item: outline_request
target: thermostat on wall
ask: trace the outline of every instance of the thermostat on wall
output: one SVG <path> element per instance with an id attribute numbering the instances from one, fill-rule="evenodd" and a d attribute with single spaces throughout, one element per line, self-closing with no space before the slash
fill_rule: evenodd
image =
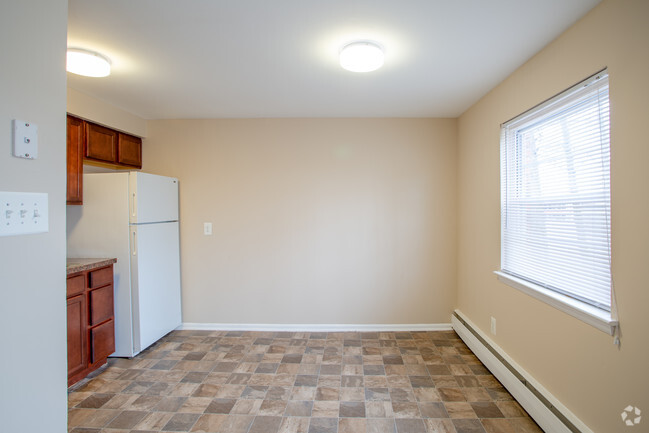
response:
<path id="1" fill-rule="evenodd" d="M 17 157 L 29 159 L 36 159 L 38 155 L 38 128 L 35 124 L 15 119 L 13 121 L 13 155 Z"/>

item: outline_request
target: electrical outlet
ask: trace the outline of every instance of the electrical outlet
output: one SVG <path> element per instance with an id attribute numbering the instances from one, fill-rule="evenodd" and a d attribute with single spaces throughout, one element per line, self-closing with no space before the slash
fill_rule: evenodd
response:
<path id="1" fill-rule="evenodd" d="M 212 223 L 210 222 L 204 222 L 204 235 L 212 235 Z"/>
<path id="2" fill-rule="evenodd" d="M 492 334 L 495 335 L 496 335 L 496 320 L 492 315 L 491 317 L 491 329 L 490 329 Z"/>

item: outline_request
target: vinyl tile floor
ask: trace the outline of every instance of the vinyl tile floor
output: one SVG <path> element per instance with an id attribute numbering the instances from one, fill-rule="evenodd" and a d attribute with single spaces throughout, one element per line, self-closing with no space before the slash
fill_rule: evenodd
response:
<path id="1" fill-rule="evenodd" d="M 421 332 L 276 332 L 174 331 L 133 359 L 111 358 L 102 373 L 69 389 L 68 431 L 74 433 L 199 432 L 250 433 L 543 433 L 540 428 L 472 353 L 453 331 Z"/>

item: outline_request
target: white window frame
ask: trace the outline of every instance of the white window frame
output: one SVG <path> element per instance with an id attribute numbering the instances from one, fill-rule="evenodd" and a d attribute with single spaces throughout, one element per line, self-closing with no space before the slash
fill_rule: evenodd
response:
<path id="1" fill-rule="evenodd" d="M 614 335 L 618 324 L 613 293 L 613 288 L 611 283 L 611 310 L 607 311 L 559 292 L 512 274 L 501 269 L 494 272 L 497 276 L 498 280 L 574 317 L 610 335 Z M 561 106 L 564 95 L 572 93 L 577 89 L 593 83 L 603 77 L 608 78 L 607 70 L 603 70 L 583 81 L 507 122 L 502 125 L 504 132 L 506 126 L 524 117 L 528 117 L 554 106 Z M 501 142 L 501 160 L 505 162 L 505 138 L 504 133 Z M 501 189 L 506 181 L 503 167 L 501 173 Z M 505 242 L 501 241 L 501 258 L 504 254 Z M 501 217 L 501 234 L 504 233 L 504 219 Z M 501 211 L 504 212 L 504 199 Z M 610 219 L 608 222 L 610 231 Z"/>

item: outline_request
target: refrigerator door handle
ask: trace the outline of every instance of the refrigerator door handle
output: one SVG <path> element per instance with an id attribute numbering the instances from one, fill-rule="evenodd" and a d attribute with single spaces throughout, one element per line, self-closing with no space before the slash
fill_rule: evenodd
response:
<path id="1" fill-rule="evenodd" d="M 135 217 L 137 212 L 137 201 L 136 194 L 135 191 L 132 195 L 132 217 Z"/>
<path id="2" fill-rule="evenodd" d="M 137 232 L 135 228 L 132 231 L 132 246 L 133 244 L 132 252 L 132 256 L 136 256 L 137 254 Z"/>

